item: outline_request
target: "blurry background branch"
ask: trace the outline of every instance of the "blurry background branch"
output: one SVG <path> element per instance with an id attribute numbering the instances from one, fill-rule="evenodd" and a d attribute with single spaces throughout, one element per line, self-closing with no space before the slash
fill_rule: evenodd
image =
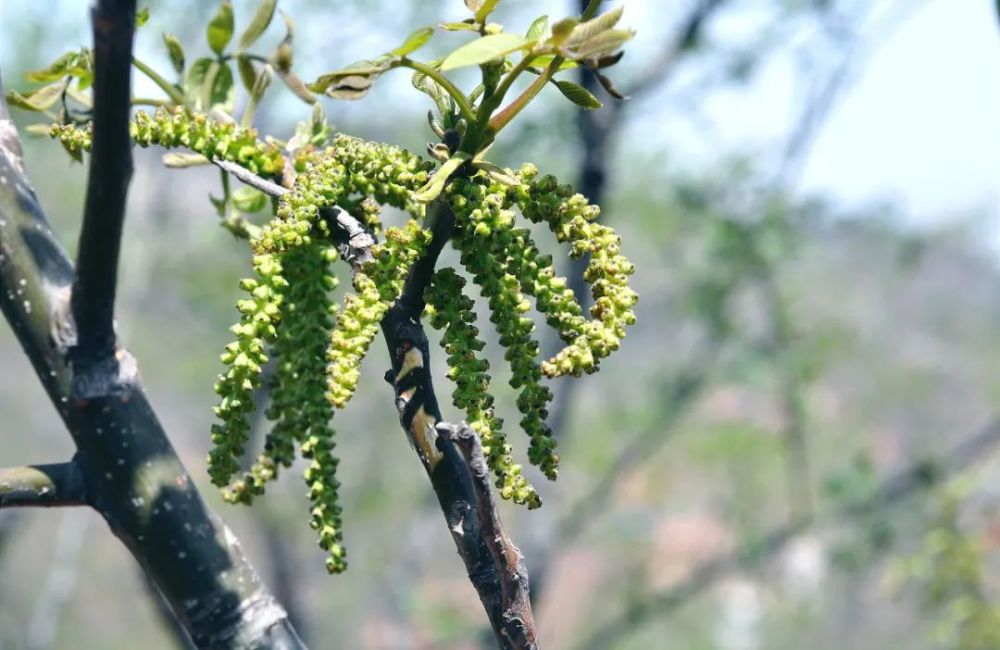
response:
<path id="1" fill-rule="evenodd" d="M 733 552 L 706 563 L 677 585 L 660 592 L 638 597 L 613 619 L 599 627 L 581 647 L 591 650 L 613 647 L 623 637 L 633 632 L 652 617 L 664 614 L 682 605 L 729 574 L 761 565 L 779 553 L 794 539 L 812 528 L 826 524 L 848 525 L 859 518 L 894 507 L 917 493 L 930 490 L 992 455 L 1000 443 L 1000 419 L 996 419 L 937 458 L 920 460 L 884 480 L 871 497 L 862 501 L 846 504 L 832 511 L 799 517 L 761 537 L 757 542 L 742 546 Z"/>

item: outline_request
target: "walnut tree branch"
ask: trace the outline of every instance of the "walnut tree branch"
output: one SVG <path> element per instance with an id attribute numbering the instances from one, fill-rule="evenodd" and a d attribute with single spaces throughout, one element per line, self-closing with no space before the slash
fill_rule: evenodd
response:
<path id="1" fill-rule="evenodd" d="M 133 170 L 129 129 L 131 102 L 131 67 L 136 0 L 98 0 L 91 10 L 94 42 L 94 129 L 87 190 L 71 301 L 72 313 L 78 330 L 74 356 L 79 373 L 105 372 L 109 361 L 113 364 L 115 347 L 114 312 L 119 254 L 126 204 L 127 191 Z M 90 397 L 89 393 L 102 391 L 101 382 L 83 381 L 76 384 L 81 397 Z"/>
<path id="2" fill-rule="evenodd" d="M 523 555 L 504 531 L 491 489 L 490 473 L 478 435 L 466 424 L 455 425 L 439 422 L 436 428 L 439 435 L 457 446 L 471 471 L 473 488 L 476 495 L 477 514 L 482 537 L 490 548 L 491 557 L 496 564 L 493 570 L 501 577 L 500 606 L 505 622 L 503 634 L 510 636 L 516 647 L 527 647 L 532 643 L 535 634 L 531 608 L 527 571 Z"/>
<path id="3" fill-rule="evenodd" d="M 120 365 L 131 366 L 128 382 L 118 382 L 121 392 L 111 391 L 85 399 L 73 388 L 78 368 L 70 368 L 69 349 L 78 339 L 69 304 L 75 272 L 68 255 L 50 227 L 26 175 L 17 134 L 0 91 L 0 308 L 77 447 L 76 461 L 83 476 L 88 504 L 101 514 L 111 530 L 130 551 L 199 648 L 304 650 L 281 605 L 275 600 L 243 554 L 237 539 L 206 507 L 192 479 L 182 465 L 142 389 L 134 363 L 119 363 L 132 358 L 120 352 L 114 354 Z"/>
<path id="4" fill-rule="evenodd" d="M 49 507 L 86 505 L 86 495 L 83 477 L 79 467 L 74 461 L 64 463 L 6 468 L 0 469 L 0 509 L 15 507 Z"/>
<path id="5" fill-rule="evenodd" d="M 263 178 L 253 173 L 236 163 L 224 160 L 214 159 L 211 162 L 243 183 L 249 186 L 259 190 L 272 197 L 279 197 L 289 192 L 289 190 L 269 180 Z"/>
<path id="6" fill-rule="evenodd" d="M 420 320 L 425 304 L 423 296 L 433 274 L 440 252 L 451 236 L 454 218 L 447 206 L 437 203 L 428 218 L 433 238 L 424 254 L 412 267 L 399 298 L 380 323 L 393 364 L 385 377 L 393 386 L 400 421 L 428 474 L 455 545 L 485 609 L 500 648 L 532 650 L 538 647 L 528 591 L 528 577 L 520 553 L 504 531 L 487 486 L 476 480 L 475 448 L 467 448 L 468 458 L 453 439 L 453 425 L 444 424 L 430 373 L 429 343 Z"/>

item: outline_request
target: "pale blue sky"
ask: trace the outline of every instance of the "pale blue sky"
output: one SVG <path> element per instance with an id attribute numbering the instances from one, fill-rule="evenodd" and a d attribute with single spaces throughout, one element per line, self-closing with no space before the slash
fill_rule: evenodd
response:
<path id="1" fill-rule="evenodd" d="M 818 140 L 803 175 L 803 187 L 827 191 L 852 203 L 876 197 L 890 197 L 916 219 L 946 218 L 949 211 L 976 208 L 988 209 L 994 220 L 1000 218 L 1000 37 L 992 0 L 929 0 L 874 57 L 860 81 L 847 93 Z"/>
<path id="2" fill-rule="evenodd" d="M 1000 35 L 993 0 L 876 0 L 876 7 L 906 7 L 906 3 L 918 3 L 890 37 L 878 43 L 867 63 L 841 96 L 812 149 L 797 185 L 801 192 L 821 192 L 847 207 L 892 201 L 912 223 L 925 225 L 979 213 L 989 215 L 993 238 L 990 247 L 1000 251 Z M 704 113 L 713 127 L 692 129 L 689 124 L 651 112 L 637 120 L 630 131 L 632 141 L 648 140 L 648 133 L 658 131 L 677 143 L 670 157 L 674 164 L 712 164 L 716 153 L 737 150 L 764 159 L 787 129 L 793 115 L 789 107 L 798 106 L 791 55 L 778 56 L 748 89 L 713 95 Z M 640 28 L 636 46 L 643 46 L 642 26 L 661 2 L 676 4 L 683 0 L 631 0 L 626 4 Z"/>

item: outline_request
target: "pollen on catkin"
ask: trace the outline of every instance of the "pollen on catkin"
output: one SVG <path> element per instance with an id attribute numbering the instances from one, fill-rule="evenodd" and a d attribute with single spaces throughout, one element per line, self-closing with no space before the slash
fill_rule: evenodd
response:
<path id="1" fill-rule="evenodd" d="M 280 261 L 272 254 L 254 256 L 253 265 L 256 277 L 242 280 L 240 286 L 249 296 L 237 302 L 237 308 L 241 315 L 240 322 L 230 328 L 237 340 L 228 344 L 220 359 L 228 367 L 215 384 L 215 392 L 222 398 L 214 411 L 220 422 L 212 426 L 212 440 L 214 447 L 209 455 L 208 468 L 213 484 L 224 487 L 239 469 L 250 428 L 249 417 L 254 408 L 253 393 L 261 384 L 262 366 L 267 360 L 264 348 L 277 338 L 277 322 L 288 285 Z"/>
<path id="2" fill-rule="evenodd" d="M 493 398 L 489 389 L 488 361 L 477 356 L 485 346 L 485 342 L 478 338 L 473 301 L 462 292 L 466 281 L 451 268 L 438 270 L 425 294 L 430 325 L 437 329 L 444 329 L 441 344 L 447 354 L 448 376 L 457 385 L 452 395 L 454 405 L 465 412 L 469 426 L 478 433 L 488 465 L 496 478 L 496 485 L 502 498 L 536 509 L 542 504 L 538 494 L 523 475 L 521 466 L 513 462 L 511 454 L 512 450 L 502 429 L 502 421 L 494 415 Z"/>
<path id="3" fill-rule="evenodd" d="M 355 393 L 360 376 L 360 364 L 378 332 L 381 320 L 400 292 L 409 269 L 423 251 L 430 238 L 430 233 L 421 229 L 417 221 L 411 220 L 402 228 L 389 227 L 385 232 L 385 242 L 373 249 L 373 257 L 354 277 L 354 292 L 346 296 L 332 333 L 326 355 L 330 363 L 327 369 L 327 397 L 336 408 L 343 408 Z"/>
<path id="4" fill-rule="evenodd" d="M 255 496 L 263 494 L 266 483 L 276 478 L 280 467 L 288 467 L 294 462 L 296 443 L 302 444 L 311 431 L 322 427 L 332 418 L 332 410 L 324 395 L 324 351 L 335 308 L 331 301 L 330 292 L 337 282 L 330 269 L 337 256 L 335 247 L 325 243 L 315 242 L 307 246 L 292 250 L 283 257 L 284 276 L 288 284 L 281 311 L 281 321 L 277 337 L 271 348 L 274 366 L 270 389 L 271 403 L 266 416 L 275 423 L 265 438 L 264 448 L 250 470 L 236 479 L 222 495 L 228 501 L 250 504 Z"/>
<path id="5" fill-rule="evenodd" d="M 519 279 L 506 271 L 505 257 L 498 256 L 498 251 L 505 251 L 512 234 L 515 215 L 506 205 L 505 191 L 499 186 L 493 186 L 483 174 L 469 179 L 455 179 L 449 189 L 449 198 L 456 220 L 455 244 L 461 254 L 461 262 L 469 271 L 489 304 L 492 313 L 490 319 L 495 325 L 500 336 L 500 343 L 506 350 L 505 357 L 512 367 L 511 386 L 519 390 L 517 405 L 522 415 L 520 426 L 530 436 L 529 459 L 550 479 L 556 479 L 559 457 L 555 452 L 556 443 L 546 422 L 548 402 L 552 399 L 552 392 L 542 384 L 542 374 L 538 365 L 539 345 L 532 335 L 534 324 L 525 314 L 530 310 L 530 303 L 522 296 Z"/>
<path id="6" fill-rule="evenodd" d="M 599 361 L 619 348 L 627 327 L 635 322 L 633 308 L 639 297 L 628 285 L 628 278 L 634 271 L 634 265 L 621 254 L 621 239 L 612 228 L 595 222 L 601 211 L 567 185 L 562 185 L 552 176 L 537 177 L 538 171 L 533 165 L 524 165 L 519 174 L 520 183 L 508 189 L 508 195 L 518 206 L 525 217 L 536 223 L 546 223 L 559 242 L 570 244 L 570 256 L 577 259 L 590 255 L 584 278 L 591 287 L 594 304 L 590 311 L 592 319 L 582 322 L 580 335 L 554 357 L 541 365 L 543 371 L 549 378 L 568 374 L 576 376 L 596 371 Z"/>

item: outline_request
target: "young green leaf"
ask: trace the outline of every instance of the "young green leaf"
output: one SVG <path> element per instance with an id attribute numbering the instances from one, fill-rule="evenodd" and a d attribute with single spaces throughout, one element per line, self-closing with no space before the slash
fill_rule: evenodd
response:
<path id="1" fill-rule="evenodd" d="M 150 11 L 148 7 L 143 7 L 136 12 L 135 19 L 135 27 L 140 28 L 148 22 L 150 14 Z"/>
<path id="2" fill-rule="evenodd" d="M 277 0 L 262 0 L 258 6 L 257 10 L 249 25 L 239 38 L 239 49 L 244 50 L 252 45 L 263 33 L 267 28 L 271 22 L 277 5 Z"/>
<path id="3" fill-rule="evenodd" d="M 578 18 L 573 17 L 569 17 L 556 22 L 552 27 L 552 34 L 547 43 L 558 47 L 562 45 L 565 40 L 569 37 L 573 30 L 580 22 Z"/>
<path id="4" fill-rule="evenodd" d="M 185 60 L 183 49 L 178 39 L 173 35 L 169 33 L 163 33 L 163 40 L 168 52 L 171 63 L 175 71 L 179 75 L 183 75 Z"/>
<path id="5" fill-rule="evenodd" d="M 565 80 L 552 80 L 563 95 L 575 104 L 587 109 L 597 109 L 603 106 L 601 102 L 592 94 L 583 87 L 573 82 Z"/>
<path id="6" fill-rule="evenodd" d="M 203 104 L 208 109 L 218 107 L 228 114 L 235 108 L 235 88 L 232 70 L 227 64 L 212 63 L 219 67 L 213 77 L 211 70 L 206 77 L 206 82 L 211 78 L 212 82 L 208 91 L 208 101 Z"/>
<path id="7" fill-rule="evenodd" d="M 28 72 L 24 74 L 24 78 L 33 83 L 46 83 L 58 80 L 69 74 L 77 65 L 80 58 L 80 52 L 67 52 L 59 57 L 46 68 Z"/>
<path id="8" fill-rule="evenodd" d="M 564 44 L 568 47 L 572 47 L 597 35 L 612 28 L 617 24 L 621 17 L 623 12 L 624 6 L 619 7 L 578 25 L 574 29 Z"/>
<path id="9" fill-rule="evenodd" d="M 251 59 L 244 54 L 239 54 L 236 58 L 238 71 L 242 82 L 247 91 L 252 91 L 257 78 L 257 72 Z"/>
<path id="10" fill-rule="evenodd" d="M 438 23 L 438 27 L 447 31 L 478 31 L 479 27 L 472 19 L 467 20 L 469 21 L 459 22 Z"/>
<path id="11" fill-rule="evenodd" d="M 199 106 L 201 105 L 202 88 L 210 68 L 215 61 L 207 57 L 203 57 L 194 61 L 188 69 L 184 84 L 184 88 L 185 96 L 189 104 Z"/>
<path id="12" fill-rule="evenodd" d="M 533 58 L 530 64 L 530 68 L 547 68 L 552 62 L 557 55 L 550 54 L 548 55 L 543 55 Z M 578 62 L 567 59 L 564 59 L 557 68 L 556 72 L 564 71 L 566 70 L 575 68 L 579 66 Z"/>
<path id="13" fill-rule="evenodd" d="M 217 12 L 209 24 L 207 30 L 207 40 L 210 47 L 216 54 L 221 56 L 232 37 L 234 29 L 234 21 L 232 4 L 230 0 L 224 0 L 220 5 Z"/>
<path id="14" fill-rule="evenodd" d="M 366 77 L 373 81 L 380 74 L 390 69 L 396 61 L 393 57 L 384 56 L 374 60 L 363 60 L 353 63 L 346 67 L 320 76 L 317 80 L 308 85 L 308 88 L 314 92 L 325 93 L 329 87 L 336 85 L 342 79 L 346 77 Z"/>
<path id="15" fill-rule="evenodd" d="M 634 36 L 635 32 L 631 30 L 610 29 L 591 37 L 587 40 L 579 43 L 570 49 L 570 56 L 576 60 L 598 57 L 613 53 Z"/>
<path id="16" fill-rule="evenodd" d="M 531 24 L 526 34 L 526 38 L 529 40 L 536 41 L 542 39 L 545 35 L 548 29 L 548 17 L 546 14 L 535 19 Z"/>
<path id="17" fill-rule="evenodd" d="M 412 74 L 411 83 L 414 88 L 428 95 L 434 102 L 443 118 L 451 113 L 450 99 L 446 92 L 433 79 L 418 71 Z"/>
<path id="18" fill-rule="evenodd" d="M 479 8 L 475 12 L 475 21 L 481 24 L 484 24 L 486 19 L 489 15 L 495 9 L 499 2 L 499 0 L 484 0 Z"/>
<path id="19" fill-rule="evenodd" d="M 328 96 L 335 99 L 352 100 L 357 100 L 363 98 L 369 91 L 375 78 L 371 76 L 355 75 L 350 75 L 343 77 L 339 77 L 336 82 L 329 85 L 324 92 Z"/>
<path id="20" fill-rule="evenodd" d="M 409 35 L 402 45 L 390 51 L 389 54 L 402 57 L 408 55 L 421 47 L 428 42 L 433 35 L 433 28 L 429 27 L 425 27 L 415 31 Z"/>
<path id="21" fill-rule="evenodd" d="M 9 92 L 6 97 L 9 104 L 29 111 L 42 112 L 48 110 L 60 99 L 67 86 L 67 81 L 57 81 L 24 94 L 13 91 Z"/>
<path id="22" fill-rule="evenodd" d="M 482 64 L 500 58 L 517 51 L 531 47 L 536 42 L 511 33 L 500 33 L 485 36 L 463 45 L 446 56 L 442 62 L 440 70 L 444 71 L 469 66 Z"/>
<path id="23" fill-rule="evenodd" d="M 458 152 L 451 158 L 442 164 L 427 183 L 416 192 L 415 197 L 419 202 L 428 203 L 434 200 L 441 194 L 448 179 L 456 171 L 467 161 L 472 158 L 469 154 L 462 152 Z"/>
<path id="24" fill-rule="evenodd" d="M 264 193 L 251 187 L 241 187 L 232 192 L 232 200 L 235 207 L 242 212 L 249 213 L 254 213 L 263 210 L 268 204 L 268 198 Z"/>

